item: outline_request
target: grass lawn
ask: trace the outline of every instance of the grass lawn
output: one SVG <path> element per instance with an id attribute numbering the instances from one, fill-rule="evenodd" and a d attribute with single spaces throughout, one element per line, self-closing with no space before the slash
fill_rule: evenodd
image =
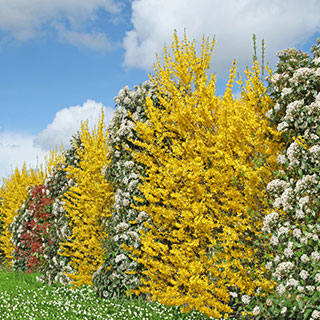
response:
<path id="1" fill-rule="evenodd" d="M 109 300 L 98 298 L 91 286 L 84 286 L 74 290 L 60 285 L 56 285 L 48 286 L 36 281 L 37 274 L 28 274 L 13 272 L 8 268 L 1 267 L 0 272 L 0 320 L 8 319 L 17 320 L 23 319 L 34 320 L 57 320 L 87 319 L 148 320 L 177 320 L 181 319 L 190 320 L 204 320 L 209 318 L 197 312 L 191 312 L 188 314 L 183 314 L 176 308 L 169 308 L 157 303 L 148 303 L 139 299 L 130 300 L 126 299 Z"/>

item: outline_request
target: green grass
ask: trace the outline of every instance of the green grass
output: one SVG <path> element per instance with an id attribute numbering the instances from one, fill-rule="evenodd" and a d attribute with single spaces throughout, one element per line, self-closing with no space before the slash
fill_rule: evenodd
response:
<path id="1" fill-rule="evenodd" d="M 9 267 L 5 268 L 3 266 L 0 270 L 0 320 L 8 319 L 17 320 L 23 319 L 34 320 L 52 320 L 56 319 L 61 320 L 83 319 L 128 320 L 204 320 L 209 318 L 197 312 L 191 312 L 187 314 L 181 313 L 177 308 L 173 307 L 169 308 L 154 302 L 150 303 L 144 301 L 140 299 L 134 299 L 130 300 L 126 299 L 106 300 L 97 297 L 92 287 L 88 286 L 84 286 L 74 290 L 60 285 L 56 285 L 48 286 L 36 281 L 37 274 L 28 274 L 12 272 Z"/>

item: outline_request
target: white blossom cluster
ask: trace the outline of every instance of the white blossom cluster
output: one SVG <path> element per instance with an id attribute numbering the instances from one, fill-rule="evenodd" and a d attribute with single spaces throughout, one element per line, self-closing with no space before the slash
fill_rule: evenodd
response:
<path id="1" fill-rule="evenodd" d="M 288 261 L 284 262 L 282 262 L 278 264 L 274 273 L 273 276 L 279 280 L 281 280 L 283 274 L 287 274 L 294 268 L 294 264 L 292 262 Z"/>
<path id="2" fill-rule="evenodd" d="M 313 74 L 315 70 L 307 67 L 301 67 L 296 70 L 293 75 L 290 79 L 289 82 L 294 85 L 298 87 L 301 82 L 305 82 L 308 81 L 309 77 Z"/>
<path id="3" fill-rule="evenodd" d="M 262 230 L 265 231 L 270 231 L 270 226 L 276 224 L 279 218 L 279 216 L 278 212 L 274 211 L 272 211 L 272 212 L 265 216 L 264 220 L 263 221 L 263 225 Z"/>
<path id="4" fill-rule="evenodd" d="M 132 155 L 132 150 L 135 148 L 132 141 L 136 139 L 137 135 L 135 131 L 135 121 L 146 122 L 147 118 L 145 111 L 145 100 L 147 96 L 156 101 L 155 89 L 150 81 L 146 81 L 143 85 L 137 86 L 131 91 L 127 86 L 120 90 L 115 100 L 117 107 L 107 129 L 108 133 L 108 140 L 111 163 L 110 167 L 106 169 L 105 174 L 107 178 L 111 180 L 114 190 L 114 208 L 112 212 L 112 216 L 106 227 L 109 231 L 110 235 L 110 239 L 105 245 L 106 249 L 110 254 L 103 265 L 93 276 L 93 282 L 98 293 L 104 297 L 112 297 L 119 292 L 126 292 L 128 288 L 135 289 L 140 285 L 141 274 L 139 274 L 141 267 L 138 263 L 131 258 L 132 252 L 124 249 L 122 244 L 134 249 L 139 249 L 141 245 L 139 231 L 143 226 L 144 222 L 148 220 L 149 216 L 146 212 L 138 210 L 131 205 L 137 205 L 133 197 L 142 197 L 138 187 L 141 182 L 140 175 L 144 168 L 134 161 Z"/>
<path id="5" fill-rule="evenodd" d="M 282 50 L 278 55 L 280 59 L 277 72 L 272 76 L 269 83 L 276 106 L 266 114 L 282 134 L 283 140 L 286 150 L 277 158 L 282 170 L 278 178 L 268 184 L 267 190 L 273 202 L 273 211 L 265 217 L 262 231 L 269 235 L 273 257 L 266 261 L 266 268 L 270 270 L 272 277 L 277 283 L 275 292 L 280 298 L 267 297 L 266 309 L 261 312 L 268 312 L 278 319 L 288 319 L 289 310 L 293 319 L 298 319 L 310 301 L 319 294 L 320 264 L 319 242 L 320 234 L 319 224 L 320 220 L 320 161 L 320 80 L 318 68 L 320 61 L 320 38 L 317 45 L 313 47 L 313 60 L 308 54 L 291 49 Z M 320 318 L 320 300 L 315 303 L 310 302 L 314 309 L 311 315 L 312 319 Z M 287 304 L 284 297 L 291 297 L 297 295 L 296 304 Z M 291 311 L 287 305 L 291 305 Z M 259 311 L 255 308 L 254 313 Z"/>
<path id="6" fill-rule="evenodd" d="M 310 320 L 320 319 L 320 311 L 316 310 L 314 310 L 311 315 L 311 319 Z"/>

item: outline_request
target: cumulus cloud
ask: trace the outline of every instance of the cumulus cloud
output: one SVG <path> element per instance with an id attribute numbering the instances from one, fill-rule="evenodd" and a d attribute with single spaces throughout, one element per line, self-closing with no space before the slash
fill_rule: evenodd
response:
<path id="1" fill-rule="evenodd" d="M 38 134 L 34 141 L 34 146 L 39 147 L 44 150 L 53 150 L 56 146 L 60 147 L 62 143 L 65 148 L 70 147 L 70 141 L 75 133 L 80 129 L 81 123 L 87 120 L 90 130 L 96 125 L 102 109 L 103 107 L 106 125 L 110 121 L 113 114 L 113 108 L 103 106 L 103 104 L 92 100 L 87 100 L 82 106 L 78 105 L 62 109 L 57 112 L 52 123 L 48 124 L 46 128 Z"/>
<path id="2" fill-rule="evenodd" d="M 28 168 L 35 168 L 44 162 L 44 157 L 46 152 L 42 150 L 38 147 L 34 146 L 33 143 L 35 136 L 22 133 L 4 131 L 0 133 L 0 185 L 3 177 L 4 178 L 8 177 L 15 169 L 17 167 L 21 168 L 25 162 Z"/>
<path id="3" fill-rule="evenodd" d="M 218 76 L 226 76 L 233 59 L 237 60 L 240 68 L 252 65 L 252 35 L 256 34 L 258 41 L 264 39 L 266 44 L 266 59 L 272 66 L 276 60 L 275 54 L 278 50 L 302 44 L 320 30 L 320 2 L 315 0 L 293 0 L 289 1 L 263 0 L 245 0 L 241 1 L 233 0 L 222 1 L 218 0 L 161 0 L 133 0 L 131 21 L 133 25 L 133 29 L 127 32 L 124 39 L 125 57 L 124 65 L 149 70 L 155 61 L 155 52 L 161 54 L 164 43 L 171 44 L 173 32 L 175 28 L 180 36 L 186 30 L 189 39 L 193 38 L 200 42 L 203 36 L 215 36 L 216 42 L 213 60 L 214 68 Z"/>
<path id="4" fill-rule="evenodd" d="M 91 49 L 101 49 L 112 48 L 108 44 L 106 35 L 95 31 L 88 33 L 85 29 L 97 19 L 97 14 L 98 10 L 103 10 L 113 14 L 118 14 L 121 10 L 119 2 L 112 0 L 53 0 L 0 0 L 0 30 L 9 32 L 16 40 L 27 40 L 45 32 L 43 26 L 56 28 L 60 25 L 59 37 L 65 40 L 69 40 L 73 44 L 86 46 Z M 98 40 L 102 42 L 100 45 L 97 44 Z M 60 28 L 62 24 L 65 28 Z"/>
<path id="5" fill-rule="evenodd" d="M 81 122 L 88 120 L 88 125 L 91 130 L 96 125 L 102 109 L 104 110 L 106 124 L 110 121 L 114 110 L 109 107 L 104 107 L 103 104 L 92 100 L 88 100 L 81 106 L 72 106 L 61 110 L 57 112 L 52 123 L 51 123 L 43 130 L 37 136 L 18 132 L 10 132 L 3 129 L 0 133 L 0 186 L 3 179 L 9 176 L 17 167 L 21 168 L 25 162 L 28 169 L 35 168 L 44 162 L 44 157 L 48 155 L 48 151 L 60 147 L 62 143 L 66 149 L 68 148 L 73 135 L 80 129 Z"/>

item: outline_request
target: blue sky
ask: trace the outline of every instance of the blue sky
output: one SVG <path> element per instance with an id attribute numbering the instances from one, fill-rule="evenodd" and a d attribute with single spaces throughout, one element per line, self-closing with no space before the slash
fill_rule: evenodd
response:
<path id="1" fill-rule="evenodd" d="M 16 167 L 26 161 L 28 166 L 35 166 L 52 147 L 61 141 L 67 146 L 72 134 L 78 130 L 81 121 L 88 119 L 93 125 L 104 105 L 107 119 L 111 119 L 114 108 L 113 99 L 121 88 L 127 85 L 131 88 L 135 85 L 144 82 L 152 70 L 156 52 L 161 53 L 164 43 L 170 44 L 174 28 L 181 35 L 186 28 L 189 39 L 194 38 L 199 44 L 203 35 L 217 38 L 213 62 L 213 70 L 218 78 L 218 94 L 222 93 L 232 60 L 237 59 L 240 71 L 251 64 L 252 50 L 252 33 L 257 34 L 258 45 L 263 38 L 266 43 L 266 59 L 273 68 L 277 61 L 276 52 L 281 49 L 293 47 L 307 51 L 320 35 L 320 0 L 241 0 L 196 0 L 30 0 L 0 0 L 0 178 L 5 177 Z"/>

